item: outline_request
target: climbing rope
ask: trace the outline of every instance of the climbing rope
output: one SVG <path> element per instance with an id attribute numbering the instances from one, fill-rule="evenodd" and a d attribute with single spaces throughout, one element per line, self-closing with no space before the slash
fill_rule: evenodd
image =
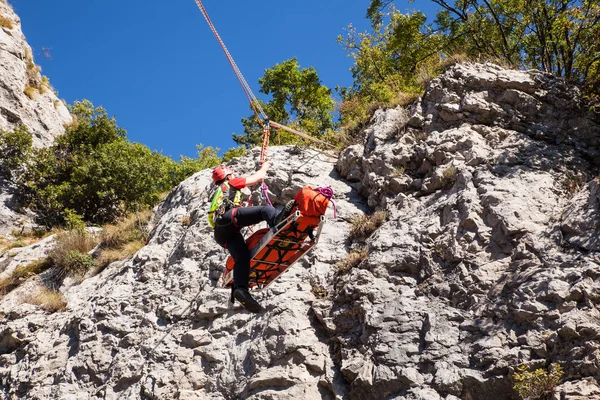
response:
<path id="1" fill-rule="evenodd" d="M 334 193 L 332 188 L 330 187 L 319 187 L 315 189 L 320 193 L 329 199 L 333 205 L 334 211 L 334 219 L 338 218 L 337 217 L 337 209 L 335 204 L 333 200 Z"/>
<path id="2" fill-rule="evenodd" d="M 211 20 L 201 0 L 194 0 L 202 13 L 210 28 L 220 45 L 228 60 L 250 103 L 250 104 L 256 115 L 259 123 L 263 129 L 263 139 L 260 160 L 261 165 L 267 159 L 267 151 L 270 135 L 270 127 L 277 129 L 282 129 L 308 140 L 315 142 L 327 147 L 334 148 L 334 146 L 281 124 L 269 120 L 260 103 L 254 94 L 234 60 Z"/>
<path id="3" fill-rule="evenodd" d="M 204 6 L 200 0 L 195 0 L 196 3 L 221 47 L 234 71 L 249 101 L 251 106 L 259 118 L 259 123 L 263 124 L 262 120 L 267 120 L 268 118 L 262 107 L 244 77 L 234 60 L 211 20 Z"/>

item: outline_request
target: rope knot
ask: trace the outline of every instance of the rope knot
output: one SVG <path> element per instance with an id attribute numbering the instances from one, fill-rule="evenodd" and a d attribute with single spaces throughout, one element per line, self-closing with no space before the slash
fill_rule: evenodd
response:
<path id="1" fill-rule="evenodd" d="M 334 209 L 334 219 L 337 218 L 337 209 L 334 201 L 333 200 L 334 193 L 333 189 L 329 186 L 327 187 L 320 187 L 316 188 L 316 191 L 323 195 L 330 200 L 333 205 Z"/>

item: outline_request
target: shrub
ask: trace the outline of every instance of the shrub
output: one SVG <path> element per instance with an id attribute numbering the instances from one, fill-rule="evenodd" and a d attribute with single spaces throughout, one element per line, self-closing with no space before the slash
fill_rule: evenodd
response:
<path id="1" fill-rule="evenodd" d="M 27 169 L 22 190 L 22 201 L 39 215 L 40 221 L 51 227 L 64 223 L 64 209 L 68 208 L 88 222 L 101 224 L 110 223 L 128 212 L 155 205 L 159 200 L 159 194 L 168 191 L 186 177 L 202 169 L 217 165 L 220 160 L 214 148 L 198 146 L 198 159 L 182 158 L 181 165 L 139 143 L 130 143 L 126 138 L 126 132 L 100 107 L 96 108 L 87 100 L 69 107 L 75 122 L 66 127 L 66 133 L 58 138 L 52 147 L 36 150 Z"/>
<path id="2" fill-rule="evenodd" d="M 34 296 L 29 296 L 26 300 L 27 303 L 39 306 L 46 311 L 52 313 L 66 309 L 67 304 L 62 295 L 59 291 L 48 289 L 43 287 L 38 294 Z"/>
<path id="3" fill-rule="evenodd" d="M 441 179 L 443 187 L 447 187 L 451 185 L 456 181 L 457 173 L 457 168 L 454 166 L 450 166 L 448 167 L 442 171 L 442 175 Z"/>
<path id="4" fill-rule="evenodd" d="M 12 131 L 4 131 L 0 130 L 0 177 L 8 180 L 12 182 L 18 181 L 24 172 L 32 151 L 32 136 L 28 133 L 27 128 L 23 125 L 19 125 Z"/>
<path id="5" fill-rule="evenodd" d="M 365 215 L 361 215 L 356 217 L 352 219 L 350 232 L 349 234 L 351 239 L 364 239 L 368 237 L 384 223 L 388 215 L 386 211 L 378 211 L 369 216 Z"/>
<path id="6" fill-rule="evenodd" d="M 84 231 L 85 229 L 85 224 L 82 217 L 73 210 L 67 208 L 64 212 L 65 227 L 69 230 Z"/>
<path id="7" fill-rule="evenodd" d="M 348 272 L 355 267 L 359 265 L 362 261 L 367 259 L 368 255 L 368 250 L 365 248 L 358 250 L 354 250 L 349 253 L 347 257 L 336 264 L 339 274 L 344 274 Z"/>
<path id="8" fill-rule="evenodd" d="M 153 212 L 149 209 L 138 213 L 132 213 L 118 221 L 117 223 L 104 226 L 100 238 L 100 251 L 95 261 L 95 273 L 100 271 L 113 262 L 123 260 L 133 255 L 146 244 L 148 236 L 147 224 Z M 188 215 L 181 218 L 187 217 L 189 221 Z"/>
<path id="9" fill-rule="evenodd" d="M 222 160 L 222 162 L 226 162 L 230 161 L 234 158 L 236 158 L 244 156 L 247 152 L 247 148 L 243 146 L 239 146 L 237 147 L 231 148 L 226 151 L 223 155 Z"/>
<path id="10" fill-rule="evenodd" d="M 513 378 L 515 382 L 513 387 L 524 400 L 549 400 L 553 395 L 556 387 L 560 384 L 563 373 L 562 367 L 558 364 L 552 364 L 550 367 L 550 373 L 540 368 L 532 372 L 528 371 L 528 367 L 524 365 L 518 368 L 518 371 L 513 374 Z"/>
<path id="11" fill-rule="evenodd" d="M 83 276 L 90 268 L 94 266 L 94 262 L 92 256 L 88 254 L 84 254 L 77 251 L 68 251 L 65 255 L 60 266 L 60 271 L 59 276 Z"/>
<path id="12" fill-rule="evenodd" d="M 53 264 L 57 269 L 56 274 L 58 278 L 63 278 L 67 276 L 83 276 L 87 270 L 93 266 L 93 258 L 87 253 L 95 247 L 95 239 L 89 235 L 85 231 L 77 230 L 72 230 L 58 235 L 55 246 L 49 253 L 49 257 Z"/>

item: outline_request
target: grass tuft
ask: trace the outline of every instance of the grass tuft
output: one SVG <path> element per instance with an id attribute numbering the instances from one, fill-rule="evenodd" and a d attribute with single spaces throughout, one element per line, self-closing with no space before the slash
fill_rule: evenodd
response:
<path id="1" fill-rule="evenodd" d="M 448 187 L 452 185 L 456 181 L 458 169 L 454 166 L 449 166 L 449 167 L 443 170 L 441 179 L 443 187 Z"/>
<path id="2" fill-rule="evenodd" d="M 0 298 L 16 288 L 25 281 L 31 277 L 37 275 L 51 267 L 51 264 L 48 259 L 41 259 L 26 265 L 17 267 L 11 274 L 9 277 L 0 279 Z"/>
<path id="3" fill-rule="evenodd" d="M 101 245 L 104 248 L 116 249 L 121 247 L 130 242 L 146 242 L 148 237 L 146 225 L 151 216 L 151 210 L 147 210 L 139 213 L 132 213 L 118 221 L 117 223 L 104 226 L 100 237 Z"/>
<path id="4" fill-rule="evenodd" d="M 191 223 L 191 217 L 189 215 L 185 215 L 181 217 L 180 221 L 183 226 L 189 226 Z"/>
<path id="5" fill-rule="evenodd" d="M 67 276 L 83 276 L 87 270 L 93 266 L 93 258 L 87 253 L 93 249 L 96 244 L 96 240 L 84 231 L 80 230 L 72 230 L 58 235 L 55 246 L 49 253 L 49 257 L 53 264 L 57 269 L 56 273 L 58 278 L 63 278 Z"/>
<path id="6" fill-rule="evenodd" d="M 149 232 L 148 233 L 147 224 L 152 215 L 151 209 L 144 211 L 130 214 L 117 222 L 118 223 L 104 226 L 100 238 L 100 251 L 95 261 L 95 273 L 99 272 L 113 262 L 124 260 L 132 256 L 146 244 Z M 181 222 L 183 224 L 190 223 L 189 216 L 183 216 Z"/>
<path id="7" fill-rule="evenodd" d="M 27 85 L 25 86 L 24 93 L 32 100 L 34 100 L 36 98 L 38 91 L 35 87 Z"/>
<path id="8" fill-rule="evenodd" d="M 361 215 L 356 217 L 352 219 L 351 224 L 351 228 L 349 233 L 350 239 L 364 239 L 370 236 L 376 230 L 386 221 L 388 214 L 386 211 L 378 211 L 369 216 L 365 215 Z"/>
<path id="9" fill-rule="evenodd" d="M 319 284 L 317 280 L 313 278 L 310 280 L 311 288 L 311 293 L 318 299 L 325 299 L 329 297 L 329 294 L 326 288 Z"/>
<path id="10" fill-rule="evenodd" d="M 39 306 L 46 311 L 52 313 L 62 311 L 66 308 L 67 304 L 62 295 L 59 291 L 53 290 L 46 288 L 42 288 L 38 294 L 34 296 L 29 296 L 26 300 L 27 303 Z"/>
<path id="11" fill-rule="evenodd" d="M 368 256 L 368 252 L 366 248 L 351 251 L 346 258 L 340 261 L 336 265 L 337 269 L 340 274 L 344 274 L 348 272 L 352 269 L 359 265 L 362 261 L 366 260 Z"/>
<path id="12" fill-rule="evenodd" d="M 0 16 L 0 26 L 9 29 L 13 29 L 14 27 L 14 26 L 13 22 L 9 19 L 3 16 Z"/>

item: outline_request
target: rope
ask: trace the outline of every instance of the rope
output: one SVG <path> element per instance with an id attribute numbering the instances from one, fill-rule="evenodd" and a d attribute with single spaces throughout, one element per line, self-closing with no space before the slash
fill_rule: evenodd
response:
<path id="1" fill-rule="evenodd" d="M 268 189 L 267 185 L 263 182 L 261 187 L 263 194 L 264 198 L 265 198 L 267 203 L 269 206 L 273 206 L 273 205 L 270 200 L 268 194 Z"/>
<path id="2" fill-rule="evenodd" d="M 203 15 L 214 35 L 217 39 L 222 48 L 240 83 L 252 107 L 257 115 L 263 119 L 267 119 L 267 116 L 259 102 L 244 77 L 234 60 L 211 20 L 204 6 L 200 0 L 195 0 L 196 3 Z M 262 126 L 262 120 L 260 122 Z"/>
<path id="3" fill-rule="evenodd" d="M 330 187 L 319 187 L 315 189 L 320 193 L 329 199 L 333 205 L 334 209 L 334 219 L 338 218 L 337 217 L 337 209 L 335 203 L 332 198 L 333 198 L 334 194 L 333 189 Z"/>
<path id="4" fill-rule="evenodd" d="M 270 135 L 270 127 L 277 129 L 282 129 L 301 137 L 331 148 L 336 148 L 330 144 L 293 129 L 281 124 L 270 121 L 259 101 L 252 91 L 250 87 L 219 34 L 211 20 L 201 0 L 195 0 L 195 1 L 203 16 L 220 45 L 228 60 L 253 110 L 257 117 L 259 123 L 263 129 L 263 139 L 260 160 L 261 165 L 267 158 L 267 151 Z"/>
<path id="5" fill-rule="evenodd" d="M 268 121 L 268 124 L 276 129 L 282 129 L 288 132 L 292 133 L 301 137 L 331 148 L 335 148 L 336 147 L 326 142 L 316 139 L 308 135 L 293 129 L 281 124 L 272 121 Z"/>

